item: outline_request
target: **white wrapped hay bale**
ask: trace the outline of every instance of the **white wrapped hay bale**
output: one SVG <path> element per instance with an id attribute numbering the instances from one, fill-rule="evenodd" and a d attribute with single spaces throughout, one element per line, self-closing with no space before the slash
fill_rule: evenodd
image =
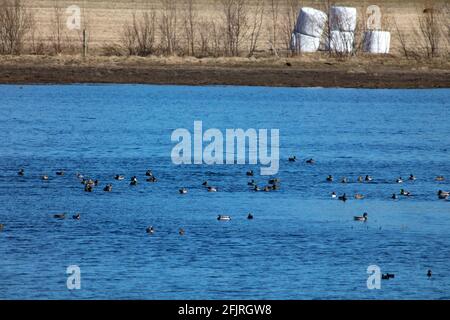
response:
<path id="1" fill-rule="evenodd" d="M 327 16 L 326 13 L 316 9 L 308 7 L 303 7 L 300 11 L 297 21 L 295 32 L 309 36 L 316 37 L 321 37 L 327 20 Z"/>
<path id="2" fill-rule="evenodd" d="M 330 29 L 333 31 L 354 32 L 356 28 L 357 18 L 357 12 L 356 8 L 350 7 L 346 7 L 332 6 L 330 9 Z"/>
<path id="3" fill-rule="evenodd" d="M 329 44 L 329 48 L 332 52 L 341 53 L 349 53 L 353 52 L 354 42 L 355 38 L 353 32 L 331 31 L 330 34 Z"/>
<path id="4" fill-rule="evenodd" d="M 308 53 L 315 52 L 318 50 L 320 43 L 320 38 L 316 37 L 313 37 L 299 33 L 295 33 L 292 37 L 296 40 L 291 41 L 291 45 L 294 44 L 291 48 L 293 51 L 303 53 Z"/>
<path id="5" fill-rule="evenodd" d="M 390 32 L 382 31 L 368 31 L 364 33 L 364 39 L 363 48 L 364 52 L 376 54 L 388 54 L 390 49 L 390 42 L 391 36 Z"/>

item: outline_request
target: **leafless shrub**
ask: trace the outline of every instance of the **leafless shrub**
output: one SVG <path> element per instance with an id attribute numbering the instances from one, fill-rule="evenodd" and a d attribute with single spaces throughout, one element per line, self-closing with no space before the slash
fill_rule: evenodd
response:
<path id="1" fill-rule="evenodd" d="M 442 43 L 441 43 L 443 31 L 442 26 L 445 25 L 443 20 L 443 16 L 436 6 L 432 6 L 423 10 L 422 14 L 419 14 L 418 20 L 419 24 L 418 31 L 418 37 L 421 41 L 423 49 L 427 57 L 431 58 L 439 56 L 441 48 Z"/>
<path id="2" fill-rule="evenodd" d="M 199 55 L 202 57 L 209 56 L 212 45 L 211 42 L 212 37 L 212 33 L 213 23 L 212 23 L 206 19 L 201 19 L 203 20 L 200 20 L 198 25 L 198 29 Z"/>
<path id="3" fill-rule="evenodd" d="M 186 40 L 186 53 L 189 55 L 195 56 L 195 45 L 197 33 L 197 28 L 198 24 L 197 22 L 198 16 L 197 9 L 195 5 L 194 0 L 184 0 L 182 10 L 183 25 L 184 29 L 184 33 Z M 202 40 L 205 40 L 205 35 L 203 31 Z M 202 44 L 205 45 L 204 41 Z"/>
<path id="4" fill-rule="evenodd" d="M 221 4 L 221 10 L 224 35 L 224 54 L 231 56 L 239 56 L 242 43 L 246 37 L 248 29 L 248 7 L 245 0 L 220 0 Z"/>
<path id="5" fill-rule="evenodd" d="M 447 42 L 448 47 L 450 47 L 450 3 L 446 3 L 446 5 L 444 11 L 444 31 L 446 35 Z M 448 49 L 447 51 L 449 51 Z"/>
<path id="6" fill-rule="evenodd" d="M 32 29 L 34 22 L 34 17 L 32 11 L 27 8 L 22 2 L 21 0 L 0 0 L 0 54 L 14 54 L 18 55 L 21 54 L 23 49 L 25 36 Z"/>
<path id="7" fill-rule="evenodd" d="M 255 53 L 260 35 L 264 17 L 265 7 L 264 0 L 256 0 L 254 7 L 253 13 L 250 15 L 251 19 L 249 25 L 249 51 L 248 55 L 251 56 Z"/>
<path id="8" fill-rule="evenodd" d="M 53 50 L 54 54 L 61 54 L 63 50 L 64 43 L 63 42 L 67 39 L 67 35 L 65 31 L 64 10 L 59 4 L 58 1 L 54 0 L 53 13 L 51 20 L 51 46 Z"/>
<path id="9" fill-rule="evenodd" d="M 216 57 L 220 56 L 221 55 L 225 55 L 225 41 L 223 36 L 224 32 L 223 27 L 221 26 L 217 23 L 213 21 L 210 22 L 211 40 L 211 54 Z"/>
<path id="10" fill-rule="evenodd" d="M 172 55 L 176 53 L 177 47 L 177 11 L 176 0 L 161 0 L 161 5 L 162 7 L 160 17 L 160 23 L 159 27 L 161 34 L 162 48 L 165 54 Z"/>
<path id="11" fill-rule="evenodd" d="M 147 56 L 153 54 L 155 49 L 155 35 L 156 30 L 155 23 L 156 15 L 153 10 L 143 11 L 139 17 L 133 11 L 131 22 L 128 22 L 124 25 L 121 37 L 121 43 L 129 55 Z M 118 55 L 121 51 L 113 45 L 110 45 L 104 48 L 104 52 L 113 55 Z"/>
<path id="12" fill-rule="evenodd" d="M 47 47 L 45 39 L 39 34 L 39 30 L 37 30 L 37 25 L 38 24 L 34 23 L 33 26 L 30 31 L 30 53 L 36 55 L 43 55 L 47 53 Z"/>
<path id="13" fill-rule="evenodd" d="M 354 38 L 352 46 L 353 48 L 351 55 L 357 55 L 361 52 L 363 51 L 364 43 L 364 35 L 367 30 L 368 32 L 366 15 L 364 14 L 366 8 L 362 7 L 364 8 L 357 8 L 357 17 L 356 26 L 354 32 Z M 361 18 L 358 17 L 363 17 Z"/>
<path id="14" fill-rule="evenodd" d="M 394 23 L 395 33 L 397 37 L 401 52 L 404 56 L 404 57 L 408 58 L 415 55 L 413 50 L 410 48 L 408 44 L 406 32 L 402 31 L 400 27 L 397 20 L 395 19 L 394 18 Z"/>
<path id="15" fill-rule="evenodd" d="M 268 29 L 270 36 L 269 41 L 268 39 L 269 45 L 269 50 L 276 56 L 278 56 L 277 48 L 279 25 L 280 6 L 278 0 L 269 0 L 269 14 L 270 24 L 268 28 Z"/>
<path id="16" fill-rule="evenodd" d="M 286 50 L 289 52 L 291 45 L 291 40 L 292 34 L 296 24 L 298 15 L 301 7 L 301 3 L 300 0 L 285 0 L 284 7 L 282 13 L 282 22 L 281 26 L 283 38 L 283 42 Z"/>
<path id="17" fill-rule="evenodd" d="M 124 56 L 130 53 L 129 52 L 128 50 L 124 50 L 124 47 L 118 44 L 112 43 L 106 43 L 102 45 L 101 50 L 101 54 L 105 56 Z"/>

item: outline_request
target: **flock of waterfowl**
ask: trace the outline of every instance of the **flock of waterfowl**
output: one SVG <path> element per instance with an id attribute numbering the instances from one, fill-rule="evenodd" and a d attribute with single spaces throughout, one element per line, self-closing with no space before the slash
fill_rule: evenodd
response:
<path id="1" fill-rule="evenodd" d="M 395 278 L 395 274 L 391 273 L 384 273 L 386 274 L 382 274 L 381 277 L 382 280 L 387 280 Z M 429 278 L 433 277 L 432 276 L 432 270 L 430 269 L 428 269 L 426 276 Z"/>
<path id="2" fill-rule="evenodd" d="M 270 178 L 267 185 L 263 187 L 259 187 L 253 178 L 247 183 L 253 191 L 262 191 L 267 192 L 280 189 L 280 178 Z M 93 192 L 94 188 L 100 185 L 99 180 L 86 177 L 77 172 L 76 176 L 84 187 L 84 192 Z M 151 169 L 147 170 L 145 174 L 147 182 L 154 183 L 158 181 Z M 375 179 L 369 175 L 358 176 L 356 180 L 359 183 L 370 183 Z M 398 194 L 392 194 L 391 198 L 396 199 L 400 196 L 409 197 L 413 195 L 408 191 L 402 188 Z M 450 191 L 439 190 L 437 194 L 438 199 L 446 200 L 450 198 Z M 218 187 L 210 185 L 207 180 L 202 183 L 208 192 L 218 192 Z M 344 202 L 349 199 L 346 193 L 338 196 L 335 192 L 331 192 L 331 198 L 335 198 Z M 354 220 L 366 222 L 369 219 L 366 211 L 360 216 L 354 216 Z M 137 186 L 139 182 L 137 176 L 131 176 L 129 186 Z M 218 215 L 217 220 L 222 221 L 228 221 L 232 219 L 229 215 Z M 113 188 L 113 184 L 109 183 L 103 187 L 103 192 L 112 192 Z M 125 175 L 116 174 L 114 177 L 115 180 L 120 181 L 125 180 Z M 53 217 L 57 219 L 66 219 L 66 213 L 56 214 Z M 153 226 L 150 226 L 145 229 L 148 234 L 152 234 L 156 231 Z M 188 190 L 185 186 L 179 189 L 179 194 L 187 194 Z M 332 175 L 328 175 L 325 180 L 331 184 L 335 179 Z M 363 194 L 357 193 L 354 196 L 355 199 L 363 199 L 366 197 Z M 401 177 L 399 177 L 394 181 L 400 185 L 406 181 Z M 407 181 L 415 181 L 417 178 L 411 173 L 407 179 Z M 348 183 L 351 181 L 346 177 L 341 177 L 340 183 Z M 246 171 L 246 176 L 253 177 L 255 174 L 253 170 Z M 315 164 L 315 160 L 310 158 L 304 161 L 310 165 Z M 289 162 L 297 162 L 296 156 L 290 156 L 288 159 Z M 25 170 L 21 168 L 18 172 L 18 176 L 25 176 Z M 62 170 L 54 172 L 58 176 L 64 176 L 65 172 Z M 446 179 L 442 176 L 436 176 L 435 181 L 443 181 Z M 80 220 L 81 216 L 77 213 L 71 217 L 76 220 Z M 49 176 L 45 174 L 40 177 L 45 181 L 49 180 Z M 180 236 L 185 234 L 184 229 L 180 228 L 179 232 Z M 249 212 L 247 219 L 253 219 L 253 215 Z M 0 232 L 4 229 L 4 225 L 0 223 Z"/>
<path id="3" fill-rule="evenodd" d="M 412 196 L 412 193 L 402 188 L 401 187 L 399 194 L 393 193 L 391 196 L 392 199 L 398 199 L 398 196 L 404 196 L 408 197 Z M 439 199 L 447 200 L 450 196 L 450 192 L 448 191 L 438 190 L 437 194 Z M 357 181 L 358 183 L 369 182 L 373 181 L 372 177 L 366 174 L 365 178 L 358 176 Z M 333 198 L 337 198 L 340 200 L 344 201 L 344 202 L 348 200 L 346 193 L 338 197 L 335 192 L 332 192 L 331 197 Z M 354 195 L 354 199 L 364 199 L 364 195 L 358 193 Z M 402 177 L 399 177 L 394 181 L 399 184 L 404 183 L 404 179 Z M 415 181 L 417 178 L 411 173 L 407 180 L 410 181 Z M 446 179 L 442 176 L 437 176 L 434 181 L 443 181 Z M 334 180 L 333 176 L 329 175 L 326 179 L 327 182 L 333 182 Z M 348 177 L 343 177 L 340 182 L 343 183 L 348 183 L 349 181 Z"/>
<path id="4" fill-rule="evenodd" d="M 263 187 L 258 186 L 253 178 L 247 183 L 253 191 L 262 191 L 267 192 L 280 189 L 280 178 L 270 178 L 267 185 Z M 95 187 L 99 186 L 100 182 L 96 179 L 85 177 L 81 174 L 77 172 L 76 176 L 84 187 L 84 192 L 93 192 Z M 358 176 L 356 180 L 359 183 L 369 183 L 375 180 L 371 175 Z M 438 199 L 446 200 L 450 199 L 450 191 L 439 190 L 437 193 Z M 154 183 L 158 181 L 151 170 L 147 170 L 145 174 L 147 182 Z M 402 188 L 398 195 L 394 193 L 390 198 L 396 199 L 400 196 L 409 197 L 413 195 L 408 191 Z M 202 186 L 209 192 L 218 192 L 218 187 L 209 185 L 208 181 L 203 181 Z M 336 192 L 332 192 L 330 197 L 340 200 L 344 202 L 348 200 L 346 193 L 338 196 Z M 361 216 L 354 216 L 353 220 L 365 222 L 368 220 L 368 213 L 364 212 Z M 131 176 L 129 186 L 137 186 L 139 182 L 137 176 Z M 216 220 L 223 221 L 230 221 L 232 216 L 226 215 L 218 215 Z M 109 183 L 103 187 L 103 192 L 112 192 L 113 188 L 113 184 Z M 152 226 L 148 226 L 145 230 L 147 234 L 152 235 L 157 230 Z M 395 277 L 394 274 L 387 273 L 382 275 L 382 280 L 387 280 Z M 56 219 L 66 219 L 66 213 L 52 215 Z M 332 175 L 328 175 L 325 179 L 326 182 L 332 183 L 336 180 Z M 125 180 L 125 176 L 118 174 L 114 176 L 115 180 L 120 181 Z M 189 193 L 186 187 L 179 188 L 179 193 L 183 195 Z M 405 182 L 405 178 L 399 177 L 395 179 L 395 183 L 401 184 Z M 365 199 L 364 195 L 358 193 L 354 195 L 354 199 Z M 411 173 L 406 181 L 414 181 L 418 179 Z M 346 177 L 341 177 L 340 183 L 348 183 L 351 181 Z M 445 181 L 444 176 L 439 175 L 434 179 L 440 182 Z M 255 174 L 253 170 L 246 171 L 246 176 L 253 177 Z M 71 217 L 75 220 L 80 220 L 81 216 L 78 212 Z M 288 158 L 288 162 L 297 162 L 296 156 L 292 156 Z M 304 161 L 311 165 L 315 164 L 315 160 L 311 158 Z M 25 170 L 21 168 L 18 172 L 18 176 L 25 176 Z M 54 172 L 58 176 L 64 176 L 65 172 L 63 170 Z M 185 230 L 179 227 L 178 234 L 182 236 L 185 234 Z M 45 174 L 40 177 L 45 181 L 49 181 L 49 176 Z M 251 221 L 254 218 L 252 213 L 249 213 L 246 218 Z M 426 277 L 431 278 L 433 272 L 429 269 Z M 4 230 L 5 225 L 0 223 L 0 232 Z"/>
<path id="5" fill-rule="evenodd" d="M 76 176 L 84 187 L 84 192 L 93 192 L 95 187 L 99 186 L 100 184 L 99 180 L 86 177 L 80 173 L 76 173 Z M 157 178 L 153 174 L 152 170 L 147 170 L 145 174 L 147 182 L 157 182 Z M 201 184 L 206 188 L 208 192 L 218 192 L 218 187 L 210 186 L 207 181 L 206 181 Z M 138 180 L 137 176 L 131 176 L 129 186 L 138 186 Z M 53 214 L 53 218 L 61 220 L 66 219 L 67 215 L 66 213 Z M 228 221 L 232 219 L 229 215 L 218 215 L 217 220 L 222 221 Z M 113 186 L 111 183 L 107 183 L 102 190 L 105 192 L 112 192 Z M 149 226 L 145 229 L 147 234 L 154 234 L 156 229 L 152 226 Z M 114 176 L 114 180 L 121 181 L 126 180 L 124 175 L 118 174 Z M 76 213 L 71 217 L 75 220 L 81 220 L 81 213 Z M 18 176 L 25 177 L 25 171 L 22 167 L 18 172 Z M 187 194 L 188 189 L 184 187 L 178 190 L 180 194 Z M 41 175 L 41 180 L 47 181 L 50 179 L 48 174 Z M 62 170 L 60 171 L 56 171 L 56 176 L 64 176 L 66 172 Z M 179 235 L 184 235 L 186 231 L 182 228 L 178 228 Z M 252 220 L 254 215 L 250 212 L 247 216 L 247 220 Z M 253 171 L 249 171 L 246 175 L 251 176 L 254 175 Z M 0 233 L 4 228 L 4 224 L 0 224 Z M 272 183 L 276 183 L 274 179 Z"/>

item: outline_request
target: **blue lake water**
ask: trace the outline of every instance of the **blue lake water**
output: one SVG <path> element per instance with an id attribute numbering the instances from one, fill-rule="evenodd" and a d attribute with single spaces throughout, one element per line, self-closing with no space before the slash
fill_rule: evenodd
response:
<path id="1" fill-rule="evenodd" d="M 124 85 L 0 86 L 0 222 L 5 225 L 0 237 L 0 299 L 9 299 L 365 299 L 450 299 L 450 201 L 438 200 L 437 190 L 450 190 L 450 90 L 389 90 L 158 86 Z M 174 144 L 169 137 L 175 128 L 193 129 L 193 120 L 202 120 L 204 128 L 280 129 L 280 190 L 269 192 L 251 192 L 245 171 L 253 169 L 259 174 L 258 165 L 173 165 L 170 156 Z M 394 273 L 396 278 L 382 281 L 380 290 L 367 289 L 367 266 L 377 264 L 383 272 Z M 81 290 L 68 291 L 66 267 L 77 264 L 81 270 Z M 75 172 L 100 180 L 100 185 L 91 193 L 84 192 Z M 331 191 L 351 196 L 357 192 L 366 195 L 365 199 L 344 202 L 330 198 Z M 144 180 L 146 169 L 152 169 L 159 182 L 150 184 Z M 393 200 L 389 197 L 403 188 L 414 195 Z M 220 192 L 208 193 L 201 184 L 205 180 L 218 187 Z M 373 183 L 356 183 L 356 177 L 368 174 L 374 177 Z M 417 178 L 415 182 L 394 183 L 397 177 L 407 178 L 412 172 Z M 369 212 L 367 223 L 353 221 L 353 216 Z M 231 222 L 216 221 L 217 214 L 231 214 Z M 138 186 L 129 187 L 129 178 L 135 174 L 140 182 Z M 55 220 L 53 214 L 67 212 L 67 220 Z M 263 187 L 268 178 L 257 175 L 253 178 Z M 101 191 L 106 183 L 114 184 L 111 194 Z M 183 196 L 178 193 L 179 187 L 188 187 L 189 193 Z M 151 224 L 157 232 L 149 236 L 145 230 Z M 125 181 L 114 181 L 115 174 L 125 174 Z M 329 184 L 324 180 L 329 173 L 337 179 Z M 346 185 L 338 181 L 344 175 L 352 181 Z M 82 213 L 79 222 L 70 218 L 77 212 Z M 309 166 L 304 160 L 313 157 L 317 163 Z M 289 155 L 296 155 L 299 161 L 287 162 Z M 16 175 L 19 168 L 25 168 L 25 177 Z M 437 175 L 445 176 L 447 181 L 435 182 Z M 187 232 L 183 237 L 177 233 L 180 226 Z M 56 176 L 55 171 L 66 170 L 65 176 Z M 49 181 L 41 181 L 42 174 L 49 174 Z M 434 272 L 430 280 L 426 275 L 428 268 Z M 250 211 L 254 220 L 245 219 Z"/>

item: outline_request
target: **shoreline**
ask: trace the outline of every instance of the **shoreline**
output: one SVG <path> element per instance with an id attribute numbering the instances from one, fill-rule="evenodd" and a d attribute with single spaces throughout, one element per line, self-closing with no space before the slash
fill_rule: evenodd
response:
<path id="1" fill-rule="evenodd" d="M 76 56 L 72 57 L 27 56 L 13 57 L 0 57 L 0 84 L 144 84 L 167 85 L 191 85 L 195 86 L 210 85 L 258 86 L 283 87 L 299 87 L 401 89 L 450 88 L 450 69 L 447 65 L 408 61 L 400 61 L 394 58 L 380 59 L 366 58 L 339 60 L 330 58 L 312 59 L 308 57 L 269 59 L 206 59 L 170 58 L 148 58 L 92 57 L 85 59 Z"/>

